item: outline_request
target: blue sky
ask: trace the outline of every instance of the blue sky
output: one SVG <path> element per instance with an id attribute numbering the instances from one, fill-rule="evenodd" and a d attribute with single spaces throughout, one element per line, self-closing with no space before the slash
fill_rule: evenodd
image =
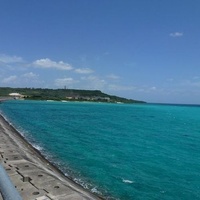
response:
<path id="1" fill-rule="evenodd" d="M 110 94 L 151 102 L 172 103 L 189 103 L 200 104 L 200 0 L 194 0 L 71 0 L 43 0 L 39 1 L 15 0 L 0 0 L 0 86 L 7 87 L 61 88 L 86 89 L 97 89 Z"/>

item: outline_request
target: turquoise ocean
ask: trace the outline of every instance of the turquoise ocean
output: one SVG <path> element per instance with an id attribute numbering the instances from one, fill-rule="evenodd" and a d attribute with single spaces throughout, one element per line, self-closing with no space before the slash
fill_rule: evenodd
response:
<path id="1" fill-rule="evenodd" d="M 176 105 L 142 104 L 120 104 L 98 103 L 62 102 L 30 101 L 8 101 L 0 104 L 0 111 L 15 128 L 36 148 L 50 161 L 60 169 L 64 174 L 94 193 L 100 194 L 107 199 L 140 200 L 195 200 L 200 199 L 200 106 Z"/>

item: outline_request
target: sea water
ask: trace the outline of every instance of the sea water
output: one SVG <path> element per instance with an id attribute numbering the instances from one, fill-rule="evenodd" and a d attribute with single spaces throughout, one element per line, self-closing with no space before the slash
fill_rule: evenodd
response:
<path id="1" fill-rule="evenodd" d="M 195 200 L 200 199 L 200 108 L 199 106 L 135 104 L 120 104 L 65 102 L 24 101 L 10 101 L 0 104 L 0 108 L 1 112 L 21 133 L 34 147 L 40 150 L 42 154 L 61 170 L 64 174 L 91 191 L 101 195 L 108 199 L 141 200 L 175 200 L 179 199 L 184 200 Z"/>

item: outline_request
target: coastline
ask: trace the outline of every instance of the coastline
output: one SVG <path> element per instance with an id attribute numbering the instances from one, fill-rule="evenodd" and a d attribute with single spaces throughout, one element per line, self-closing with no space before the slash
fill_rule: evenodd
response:
<path id="1" fill-rule="evenodd" d="M 51 200 L 55 199 L 57 200 L 72 199 L 81 200 L 98 199 L 104 199 L 97 196 L 89 191 L 86 190 L 69 178 L 65 176 L 62 172 L 45 158 L 41 154 L 40 152 L 27 142 L 25 138 L 7 121 L 1 113 L 0 115 L 0 162 L 7 172 L 11 180 L 17 189 L 24 200 L 30 200 L 34 199 L 41 200 Z"/>

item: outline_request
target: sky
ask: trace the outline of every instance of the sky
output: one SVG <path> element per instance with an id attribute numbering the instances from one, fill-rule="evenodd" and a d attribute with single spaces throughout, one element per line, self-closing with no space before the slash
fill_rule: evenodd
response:
<path id="1" fill-rule="evenodd" d="M 177 103 L 200 104 L 200 0 L 194 0 L 71 0 L 16 0 L 0 0 L 0 87 L 20 87 L 43 88 L 60 88 L 100 90 L 106 93 L 132 99 L 142 100 L 152 103 Z"/>

